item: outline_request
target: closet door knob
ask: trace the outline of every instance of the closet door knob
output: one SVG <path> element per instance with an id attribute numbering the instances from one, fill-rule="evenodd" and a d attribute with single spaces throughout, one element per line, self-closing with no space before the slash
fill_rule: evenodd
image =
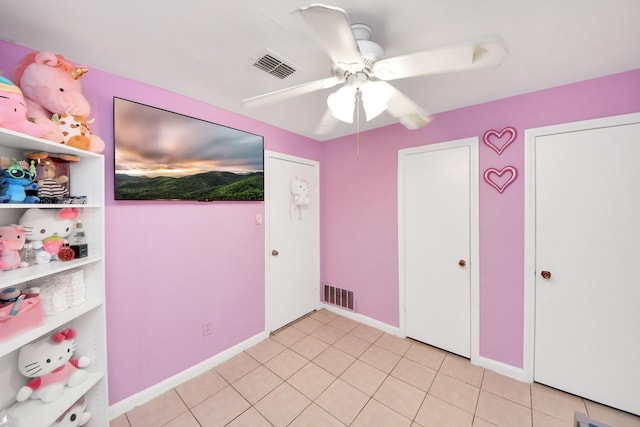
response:
<path id="1" fill-rule="evenodd" d="M 462 259 L 458 261 L 458 264 L 460 267 L 464 267 L 466 265 L 466 261 Z"/>
<path id="2" fill-rule="evenodd" d="M 272 255 L 273 256 L 278 256 L 279 254 L 279 252 L 278 251 L 274 249 L 274 251 L 273 249 L 271 253 Z"/>
<path id="3" fill-rule="evenodd" d="M 541 271 L 541 277 L 547 280 L 551 278 L 551 272 L 547 271 Z"/>

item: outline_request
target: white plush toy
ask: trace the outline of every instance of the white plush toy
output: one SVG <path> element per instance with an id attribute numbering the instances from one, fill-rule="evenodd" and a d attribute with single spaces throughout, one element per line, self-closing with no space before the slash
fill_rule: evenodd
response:
<path id="1" fill-rule="evenodd" d="M 28 208 L 18 222 L 24 228 L 25 232 L 26 241 L 32 244 L 33 249 L 36 251 L 36 263 L 48 263 L 52 258 L 56 259 L 57 254 L 60 249 L 66 242 L 65 238 L 71 234 L 75 222 L 80 216 L 80 210 L 76 208 L 50 209 Z"/>
<path id="2" fill-rule="evenodd" d="M 86 411 L 86 405 L 84 396 L 80 399 L 60 417 L 56 421 L 51 427 L 70 427 L 83 426 L 89 421 L 91 417 L 91 413 Z"/>
<path id="3" fill-rule="evenodd" d="M 302 216 L 301 208 L 308 206 L 310 202 L 309 185 L 307 181 L 296 176 L 290 182 L 290 215 L 293 219 L 296 215 L 299 220 Z"/>
<path id="4" fill-rule="evenodd" d="M 90 357 L 81 357 L 77 359 L 71 359 L 76 347 L 75 340 L 75 329 L 68 328 L 42 340 L 25 345 L 20 349 L 18 358 L 19 370 L 21 374 L 32 379 L 18 391 L 16 400 L 20 402 L 29 399 L 39 399 L 46 403 L 54 401 L 64 393 L 65 386 L 74 387 L 84 382 L 88 376 L 87 372 L 81 369 L 90 364 Z"/>

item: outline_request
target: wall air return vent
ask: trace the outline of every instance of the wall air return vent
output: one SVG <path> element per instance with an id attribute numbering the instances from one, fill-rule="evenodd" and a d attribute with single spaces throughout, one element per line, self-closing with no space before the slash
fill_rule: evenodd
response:
<path id="1" fill-rule="evenodd" d="M 353 291 L 349 291 L 347 290 L 334 287 L 324 283 L 323 288 L 323 301 L 327 303 L 341 307 L 349 310 L 354 311 L 355 304 L 354 299 L 354 295 Z"/>
<path id="2" fill-rule="evenodd" d="M 296 70 L 293 66 L 288 64 L 282 59 L 270 51 L 266 50 L 257 55 L 253 61 L 253 66 L 268 73 L 269 74 L 278 78 L 283 79 L 293 74 Z"/>

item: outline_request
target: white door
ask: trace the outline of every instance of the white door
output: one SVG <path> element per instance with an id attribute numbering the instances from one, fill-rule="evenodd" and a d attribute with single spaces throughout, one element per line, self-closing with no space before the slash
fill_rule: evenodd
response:
<path id="1" fill-rule="evenodd" d="M 466 357 L 470 357 L 471 333 L 471 240 L 470 217 L 472 186 L 471 164 L 477 145 L 477 138 L 433 145 L 400 151 L 399 163 L 400 281 L 404 287 L 405 321 L 404 329 L 407 336 Z"/>
<path id="2" fill-rule="evenodd" d="M 319 303 L 319 162 L 266 151 L 266 209 L 267 233 L 266 237 L 267 261 L 267 331 L 274 331 L 317 308 Z"/>
<path id="3" fill-rule="evenodd" d="M 538 135 L 532 140 L 535 160 L 535 333 L 534 379 L 538 382 L 640 415 L 640 281 L 636 268 L 640 259 L 640 147 L 640 116 L 636 115 L 634 124 L 602 125 L 584 129 L 569 128 L 565 131 Z"/>

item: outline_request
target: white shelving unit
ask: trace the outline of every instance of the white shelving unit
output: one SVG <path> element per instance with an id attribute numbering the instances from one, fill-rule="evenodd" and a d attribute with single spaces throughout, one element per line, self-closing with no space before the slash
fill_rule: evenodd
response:
<path id="1" fill-rule="evenodd" d="M 30 208 L 51 209 L 60 209 L 64 207 L 76 207 L 82 210 L 81 219 L 88 242 L 89 256 L 67 262 L 57 261 L 0 273 L 0 289 L 15 286 L 24 289 L 30 281 L 73 269 L 82 269 L 87 287 L 87 302 L 53 316 L 45 316 L 44 321 L 40 326 L 20 332 L 0 341 L 0 408 L 10 407 L 10 413 L 19 420 L 21 426 L 36 427 L 48 427 L 84 394 L 87 404 L 87 409 L 92 415 L 88 426 L 102 427 L 109 425 L 108 406 L 105 290 L 104 242 L 104 199 L 105 177 L 104 156 L 66 146 L 0 128 L 0 157 L 23 159 L 26 151 L 42 151 L 54 154 L 74 154 L 81 160 L 70 164 L 69 181 L 71 196 L 87 195 L 87 204 L 62 205 L 58 204 L 22 204 L 0 203 L 0 226 L 17 223 L 25 210 Z M 17 361 L 19 349 L 24 345 L 47 336 L 66 327 L 74 327 L 77 332 L 77 348 L 74 357 L 87 356 L 91 358 L 91 363 L 86 369 L 89 373 L 88 379 L 80 385 L 72 388 L 67 387 L 62 397 L 48 404 L 35 400 L 16 403 L 15 397 L 18 391 L 28 380 L 19 373 Z"/>

